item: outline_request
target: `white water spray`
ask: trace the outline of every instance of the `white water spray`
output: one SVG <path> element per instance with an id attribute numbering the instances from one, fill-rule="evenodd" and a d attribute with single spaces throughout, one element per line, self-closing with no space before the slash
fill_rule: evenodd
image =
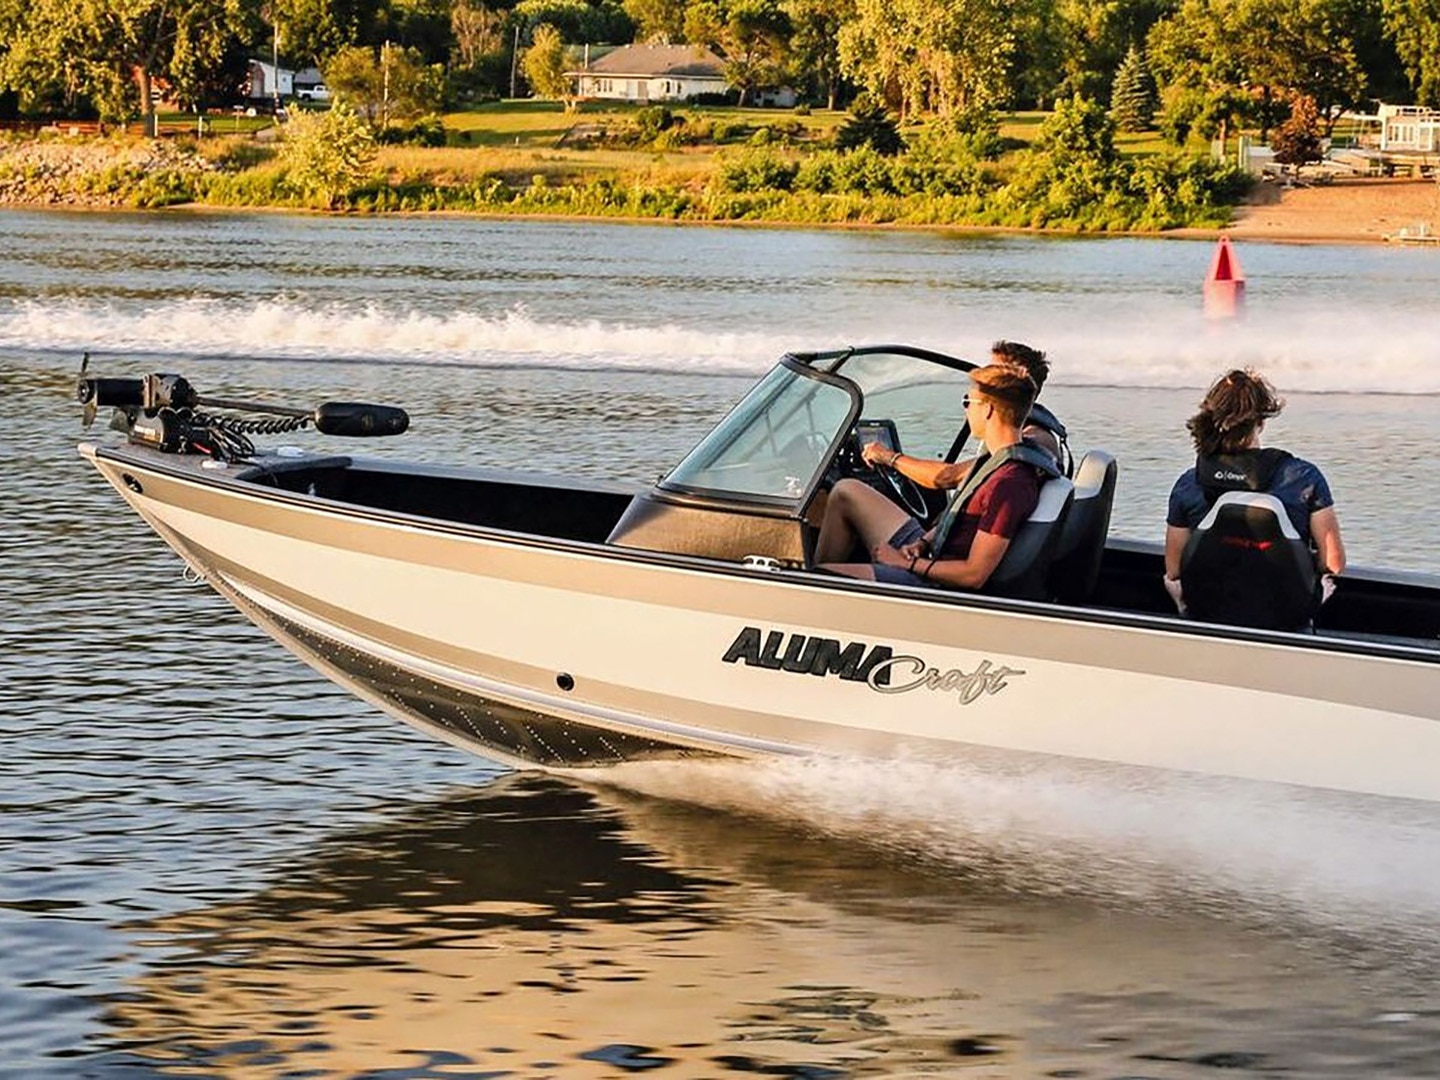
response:
<path id="1" fill-rule="evenodd" d="M 1208 912 L 1289 924 L 1296 920 L 1323 930 L 1427 944 L 1432 956 L 1437 950 L 1432 927 L 1440 913 L 1440 809 L 1421 804 L 1180 775 L 1025 765 L 944 765 L 915 761 L 870 762 L 829 757 L 698 763 L 634 763 L 607 771 L 603 780 L 639 793 L 787 823 L 901 859 L 977 878 L 996 888 L 1032 895 L 1066 896 L 1150 910 Z"/>
<path id="2" fill-rule="evenodd" d="M 1396 312 L 1342 307 L 1306 308 L 1280 303 L 1230 324 L 1206 323 L 1195 304 L 1156 300 L 1118 313 L 1102 305 L 1050 314 L 989 312 L 958 307 L 917 320 L 905 310 L 806 325 L 794 319 L 773 327 L 754 325 L 742 331 L 675 319 L 651 325 L 628 321 L 538 319 L 521 306 L 496 314 L 429 310 L 367 302 L 311 304 L 292 298 L 228 300 L 202 297 L 174 298 L 145 303 L 67 297 L 0 301 L 0 350 L 223 358 L 234 356 L 321 361 L 359 359 L 383 364 L 446 363 L 469 367 L 522 367 L 751 375 L 764 371 L 783 351 L 888 341 L 906 342 L 982 359 L 994 330 L 1043 344 L 1055 363 L 1055 384 L 1161 388 L 1205 387 L 1225 367 L 1258 365 L 1285 392 L 1440 394 L 1440 310 Z"/>

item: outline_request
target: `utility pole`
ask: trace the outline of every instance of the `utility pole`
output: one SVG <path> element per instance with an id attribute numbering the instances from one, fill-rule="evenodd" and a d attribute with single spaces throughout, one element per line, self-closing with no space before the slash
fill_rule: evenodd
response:
<path id="1" fill-rule="evenodd" d="M 512 48 L 512 61 L 510 77 L 510 93 L 509 95 L 512 100 L 516 97 L 516 86 L 519 42 L 520 36 L 520 26 L 517 22 L 514 33 L 514 42 Z"/>
<path id="2" fill-rule="evenodd" d="M 388 104 L 389 98 L 389 61 L 390 43 L 387 38 L 382 48 L 381 64 L 382 68 L 382 131 L 388 130 L 389 114 Z"/>
<path id="3" fill-rule="evenodd" d="M 277 125 L 280 119 L 281 105 L 280 78 L 278 62 L 278 11 L 272 6 L 272 81 L 274 113 Z"/>

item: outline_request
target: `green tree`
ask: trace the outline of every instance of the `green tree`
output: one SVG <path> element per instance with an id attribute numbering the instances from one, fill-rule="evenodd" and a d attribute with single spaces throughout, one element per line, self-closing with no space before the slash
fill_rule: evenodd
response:
<path id="1" fill-rule="evenodd" d="M 281 149 L 281 161 L 285 165 L 287 182 L 304 196 L 329 209 L 343 203 L 368 177 L 374 158 L 374 138 L 366 122 L 342 100 L 337 100 L 329 111 L 313 113 L 300 112 L 285 125 L 285 139 Z"/>
<path id="2" fill-rule="evenodd" d="M 197 100 L 206 81 L 225 61 L 227 50 L 237 36 L 253 28 L 252 16 L 238 0 L 41 0 L 22 3 L 13 1 L 0 7 L 0 40 L 7 44 L 0 56 L 0 89 L 16 90 L 24 107 L 57 93 L 67 102 L 90 101 L 103 120 L 120 121 L 137 111 L 150 118 L 154 111 L 154 80 L 164 78 L 178 99 L 187 104 Z"/>
<path id="3" fill-rule="evenodd" d="M 1440 107 L 1440 0 L 1383 0 L 1384 25 L 1404 66 L 1418 104 Z"/>
<path id="4" fill-rule="evenodd" d="M 637 40 L 667 43 L 674 43 L 683 40 L 683 29 L 687 6 L 685 0 L 623 0 L 623 9 L 636 26 Z"/>
<path id="5" fill-rule="evenodd" d="M 903 152 L 904 144 L 898 126 L 881 102 L 875 100 L 862 93 L 852 105 L 849 115 L 836 132 L 835 141 L 836 148 L 843 151 L 853 150 L 867 145 L 881 155 L 892 156 Z"/>
<path id="6" fill-rule="evenodd" d="M 823 95 L 828 108 L 836 109 L 842 80 L 838 43 L 841 27 L 853 11 L 854 0 L 784 0 L 784 9 L 792 29 L 789 45 L 789 60 L 792 79 L 796 86 L 818 89 Z"/>
<path id="7" fill-rule="evenodd" d="M 1146 47 L 1153 68 L 1167 86 L 1177 85 L 1214 92 L 1226 88 L 1243 90 L 1253 97 L 1263 137 L 1295 93 L 1314 97 L 1322 113 L 1333 121 L 1340 111 L 1363 97 L 1365 80 L 1350 31 L 1352 0 L 1185 0 L 1174 15 L 1154 25 Z"/>
<path id="8" fill-rule="evenodd" d="M 1236 129 L 1249 112 L 1252 102 L 1248 95 L 1236 88 L 1222 86 L 1201 90 L 1175 84 L 1164 92 L 1161 128 L 1166 137 L 1178 146 L 1183 146 L 1192 132 L 1204 139 L 1219 139 L 1223 146 L 1231 129 Z"/>
<path id="9" fill-rule="evenodd" d="M 1179 0 L 1054 0 L 1059 28 L 1058 93 L 1098 99 L 1110 90 L 1125 55 L 1135 43 L 1142 42 L 1155 22 L 1175 11 Z"/>
<path id="10" fill-rule="evenodd" d="M 376 51 L 364 46 L 352 46 L 341 49 L 324 67 L 325 81 L 337 98 L 345 101 L 377 131 L 385 131 L 394 120 L 412 119 L 438 111 L 442 102 L 444 83 L 443 69 L 437 65 L 426 65 L 417 50 L 386 44 Z"/>
<path id="11" fill-rule="evenodd" d="M 525 51 L 522 61 L 522 68 L 526 78 L 533 90 L 538 96 L 563 101 L 568 112 L 572 109 L 574 100 L 570 79 L 566 74 L 567 65 L 565 43 L 558 29 L 547 23 L 539 26 L 534 30 L 530 47 Z"/>
<path id="12" fill-rule="evenodd" d="M 344 47 L 375 40 L 380 7 L 376 0 L 263 0 L 262 15 L 272 28 L 277 25 L 283 54 L 324 68 L 329 60 Z"/>
<path id="13" fill-rule="evenodd" d="M 1139 50 L 1132 45 L 1116 73 L 1111 96 L 1111 113 L 1119 130 L 1129 132 L 1138 132 L 1147 130 L 1151 127 L 1155 110 L 1154 84 Z"/>
<path id="14" fill-rule="evenodd" d="M 747 105 L 754 90 L 777 86 L 783 77 L 782 63 L 790 32 L 790 25 L 780 0 L 697 0 L 687 9 L 684 26 L 685 38 L 694 44 L 709 46 L 719 51 L 726 60 L 726 82 L 740 92 L 739 105 Z"/>
<path id="15" fill-rule="evenodd" d="M 1049 220 L 1061 220 L 1083 225 L 1104 221 L 1106 213 L 1129 217 L 1123 206 L 1129 195 L 1130 171 L 1114 146 L 1114 123 L 1102 106 L 1077 96 L 1057 103 L 1054 112 L 1041 125 L 1033 149 L 1021 153 L 1014 169 L 1014 177 L 999 197 L 999 206 L 1025 208 L 1034 224 L 1043 224 Z"/>
<path id="16" fill-rule="evenodd" d="M 531 28 L 548 23 L 558 30 L 565 41 L 581 43 L 607 42 L 629 40 L 634 32 L 634 25 L 621 7 L 614 4 L 595 5 L 582 0 L 519 0 L 513 10 L 513 16 Z"/>
<path id="17" fill-rule="evenodd" d="M 504 47 L 504 31 L 505 17 L 501 12 L 467 0 L 457 0 L 451 10 L 451 31 L 454 42 L 453 59 L 457 66 L 473 69 L 485 55 L 498 51 Z"/>
<path id="18" fill-rule="evenodd" d="M 1010 63 L 1016 40 L 1013 8 L 999 0 L 856 0 L 855 17 L 842 28 L 840 43 L 842 70 L 874 95 L 897 101 L 903 115 L 931 112 L 947 115 L 956 110 L 974 107 L 987 108 L 1010 98 Z"/>

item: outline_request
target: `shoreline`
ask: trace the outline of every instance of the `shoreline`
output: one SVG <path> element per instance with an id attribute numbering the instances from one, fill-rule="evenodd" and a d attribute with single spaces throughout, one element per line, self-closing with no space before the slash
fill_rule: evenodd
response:
<path id="1" fill-rule="evenodd" d="M 34 212 L 147 214 L 172 213 L 228 215 L 249 213 L 355 217 L 454 218 L 458 219 L 556 221 L 696 227 L 874 231 L 897 230 L 986 235 L 1023 235 L 1086 238 L 1120 237 L 1165 240 L 1214 240 L 1223 234 L 1239 241 L 1308 245 L 1331 244 L 1387 245 L 1400 230 L 1427 224 L 1433 233 L 1440 233 L 1440 182 L 1385 178 L 1355 178 L 1311 186 L 1283 188 L 1271 182 L 1258 183 L 1250 198 L 1235 207 L 1231 224 L 1221 227 L 1185 227 L 1160 231 L 1092 231 L 1008 226 L 890 222 L 832 222 L 729 220 L 706 221 L 637 216 L 445 210 L 328 211 L 269 205 L 239 206 L 192 202 L 151 209 L 116 206 L 14 201 L 0 202 L 0 210 Z"/>

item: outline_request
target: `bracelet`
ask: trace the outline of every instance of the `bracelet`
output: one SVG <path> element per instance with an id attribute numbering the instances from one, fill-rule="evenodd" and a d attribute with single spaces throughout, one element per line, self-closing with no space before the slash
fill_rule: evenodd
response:
<path id="1" fill-rule="evenodd" d="M 888 467 L 895 468 L 900 457 L 903 456 L 899 451 L 894 451 L 890 460 L 889 459 Z"/>
<path id="2" fill-rule="evenodd" d="M 911 556 L 907 569 L 908 571 L 913 573 L 916 562 L 919 556 L 918 554 Z"/>
<path id="3" fill-rule="evenodd" d="M 929 561 L 927 566 L 921 575 L 921 579 L 928 581 L 936 560 L 932 558 Z"/>

